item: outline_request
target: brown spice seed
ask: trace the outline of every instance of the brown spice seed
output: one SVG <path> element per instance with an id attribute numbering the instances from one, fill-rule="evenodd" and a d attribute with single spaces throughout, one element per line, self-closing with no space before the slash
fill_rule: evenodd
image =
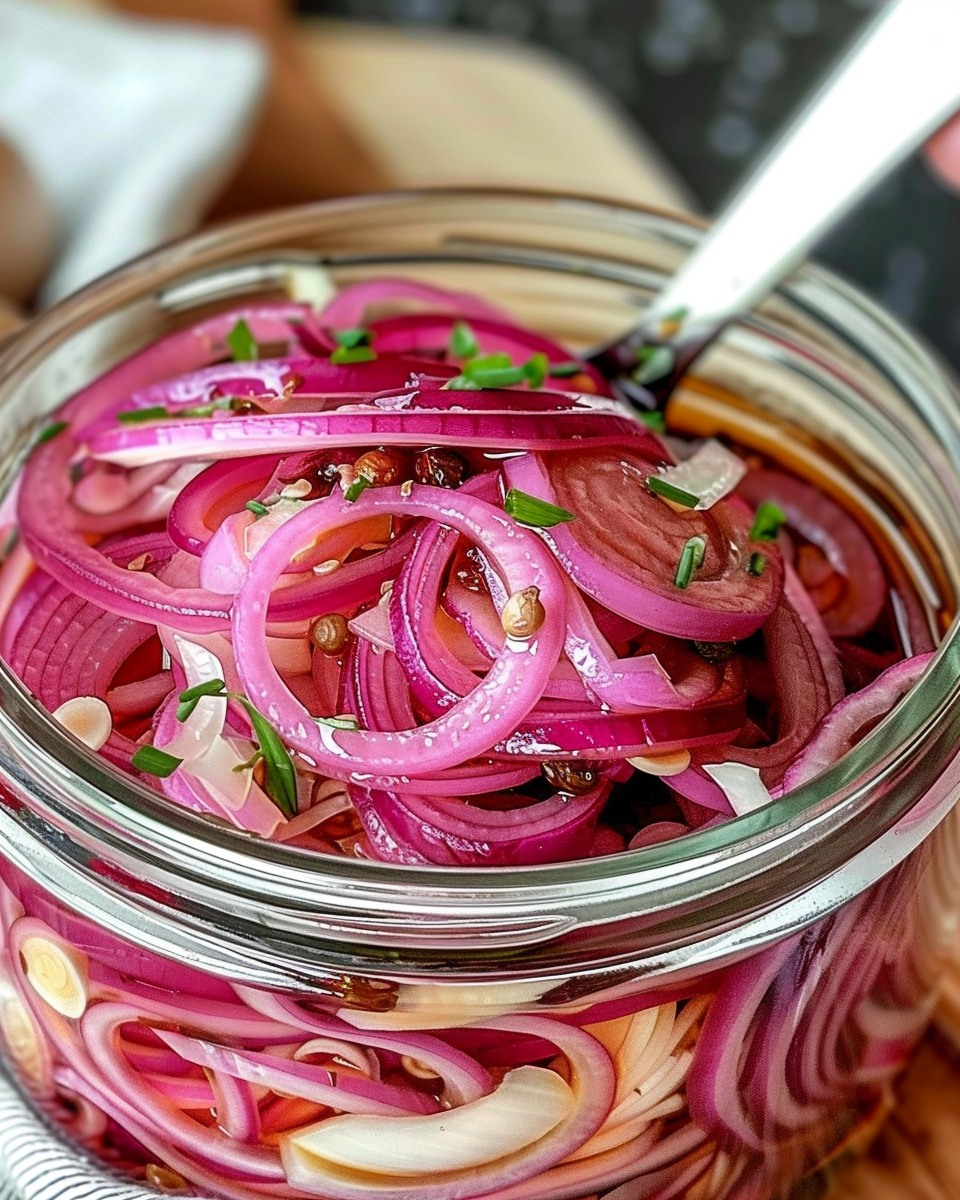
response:
<path id="1" fill-rule="evenodd" d="M 187 1190 L 187 1182 L 179 1173 L 165 1166 L 154 1163 L 148 1163 L 145 1168 L 146 1181 L 152 1186 L 164 1192 L 178 1192 Z"/>
<path id="2" fill-rule="evenodd" d="M 431 448 L 422 452 L 416 459 L 414 470 L 417 480 L 424 484 L 453 489 L 458 488 L 469 475 L 468 461 L 455 451 L 445 448 Z"/>
<path id="3" fill-rule="evenodd" d="M 345 645 L 349 636 L 348 623 L 341 613 L 331 613 L 323 616 L 314 621 L 310 628 L 310 635 L 314 645 L 324 654 L 333 655 L 339 653 Z"/>
<path id="4" fill-rule="evenodd" d="M 546 612 L 539 598 L 540 594 L 538 587 L 531 586 L 513 594 L 508 600 L 501 615 L 501 623 L 505 633 L 512 638 L 525 639 L 532 637 L 543 625 L 546 618 Z"/>
<path id="5" fill-rule="evenodd" d="M 359 457 L 354 465 L 355 473 L 364 477 L 374 486 L 392 486 L 399 483 L 405 473 L 403 462 L 399 454 L 381 448 L 366 452 Z"/>

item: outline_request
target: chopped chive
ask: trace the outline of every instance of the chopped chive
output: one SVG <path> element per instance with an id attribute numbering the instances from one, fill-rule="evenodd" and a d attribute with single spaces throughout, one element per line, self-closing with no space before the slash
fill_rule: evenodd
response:
<path id="1" fill-rule="evenodd" d="M 178 698 L 179 702 L 176 712 L 176 718 L 178 722 L 185 722 L 194 712 L 202 697 L 219 695 L 224 691 L 226 684 L 221 678 L 200 683 L 181 692 Z"/>
<path id="2" fill-rule="evenodd" d="M 285 816 L 290 817 L 297 815 L 297 803 L 296 774 L 290 754 L 277 732 L 267 719 L 246 698 L 238 697 L 249 717 L 263 758 L 266 772 L 265 791 Z"/>
<path id="3" fill-rule="evenodd" d="M 37 437 L 35 444 L 40 445 L 51 441 L 55 438 L 68 427 L 68 422 L 64 421 L 58 421 L 49 424 L 42 429 Z"/>
<path id="4" fill-rule="evenodd" d="M 569 511 L 514 488 L 510 488 L 505 496 L 504 507 L 506 513 L 520 523 L 535 528 L 549 528 L 561 523 L 575 520 L 575 515 Z"/>
<path id="5" fill-rule="evenodd" d="M 360 729 L 359 722 L 356 716 L 352 714 L 342 714 L 344 715 L 316 718 L 318 723 L 338 730 L 355 731 Z"/>
<path id="6" fill-rule="evenodd" d="M 766 556 L 761 553 L 752 553 L 748 563 L 748 574 L 758 577 L 762 575 L 766 565 Z"/>
<path id="7" fill-rule="evenodd" d="M 479 351 L 479 346 L 473 329 L 467 322 L 457 321 L 452 328 L 448 344 L 449 352 L 454 358 L 463 359 L 469 359 L 475 357 Z"/>
<path id="8" fill-rule="evenodd" d="M 442 386 L 441 390 L 479 390 L 480 385 L 474 382 L 465 375 L 461 374 L 446 381 Z"/>
<path id="9" fill-rule="evenodd" d="M 777 504 L 766 499 L 759 505 L 749 533 L 750 540 L 772 541 L 776 540 L 781 528 L 787 519 L 786 514 Z"/>
<path id="10" fill-rule="evenodd" d="M 352 503 L 356 501 L 367 487 L 371 486 L 371 480 L 360 473 L 344 492 L 344 496 L 345 500 Z"/>
<path id="11" fill-rule="evenodd" d="M 633 370 L 631 378 L 642 387 L 663 379 L 669 375 L 675 366 L 675 355 L 673 351 L 665 346 L 648 345 L 641 348 L 637 353 L 638 366 Z"/>
<path id="12" fill-rule="evenodd" d="M 168 753 L 151 745 L 144 745 L 139 748 L 133 756 L 132 761 L 133 766 L 147 774 L 162 778 L 170 776 L 182 763 L 182 759 Z"/>
<path id="13" fill-rule="evenodd" d="M 640 422 L 653 431 L 659 433 L 666 433 L 666 423 L 664 413 L 658 410 L 654 410 L 647 412 L 637 412 L 637 417 Z"/>
<path id="14" fill-rule="evenodd" d="M 362 327 L 333 331 L 333 336 L 339 347 L 347 349 L 352 349 L 362 346 L 370 346 L 373 336 L 370 330 Z"/>
<path id="15" fill-rule="evenodd" d="M 116 414 L 116 419 L 123 423 L 136 423 L 168 418 L 170 414 L 166 408 L 161 405 L 139 409 L 121 411 Z"/>
<path id="16" fill-rule="evenodd" d="M 246 509 L 259 517 L 265 516 L 269 514 L 269 507 L 261 502 L 256 500 L 249 500 L 245 505 Z"/>
<path id="17" fill-rule="evenodd" d="M 492 367 L 474 370 L 468 366 L 466 373 L 469 380 L 478 387 L 495 389 L 509 387 L 524 382 L 526 378 L 525 368 L 521 366 L 501 367 Z"/>
<path id="18" fill-rule="evenodd" d="M 180 693 L 178 698 L 180 702 L 186 702 L 206 696 L 219 695 L 225 690 L 226 684 L 224 680 L 219 678 L 202 682 L 186 689 Z"/>
<path id="19" fill-rule="evenodd" d="M 548 373 L 551 377 L 558 378 L 569 378 L 582 373 L 584 369 L 580 362 L 572 361 L 554 363 L 550 364 Z"/>
<path id="20" fill-rule="evenodd" d="M 537 389 L 542 387 L 546 379 L 549 366 L 549 360 L 544 352 L 536 352 L 523 366 L 524 376 L 530 388 Z"/>
<path id="21" fill-rule="evenodd" d="M 472 376 L 477 371 L 484 371 L 490 369 L 511 368 L 515 366 L 511 357 L 506 351 L 499 351 L 473 358 L 464 368 L 465 373 Z"/>
<path id="22" fill-rule="evenodd" d="M 258 344 L 246 320 L 239 319 L 225 338 L 226 342 L 234 361 L 240 362 L 249 361 L 255 361 L 259 355 L 259 349 Z"/>
<path id="23" fill-rule="evenodd" d="M 365 345 L 358 345 L 353 347 L 338 346 L 330 356 L 330 362 L 335 365 L 349 365 L 377 360 L 377 353 L 372 347 Z"/>
<path id="24" fill-rule="evenodd" d="M 703 564 L 706 547 L 706 540 L 703 536 L 695 535 L 687 541 L 681 553 L 674 581 L 675 586 L 682 589 L 686 589 L 691 581 L 694 573 Z"/>
<path id="25" fill-rule="evenodd" d="M 699 501 L 699 496 L 680 488 L 659 476 L 648 476 L 646 482 L 651 491 L 665 499 L 688 508 L 695 508 Z"/>
<path id="26" fill-rule="evenodd" d="M 203 418 L 211 416 L 214 412 L 229 409 L 232 405 L 232 398 L 225 398 L 210 403 L 179 409 L 173 415 L 177 417 L 194 418 Z"/>

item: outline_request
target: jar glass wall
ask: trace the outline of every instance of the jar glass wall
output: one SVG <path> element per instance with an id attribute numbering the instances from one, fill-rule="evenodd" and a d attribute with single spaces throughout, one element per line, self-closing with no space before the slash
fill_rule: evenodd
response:
<path id="1" fill-rule="evenodd" d="M 25 1091 L 74 1138 L 154 1185 L 230 1195 L 560 1198 L 674 1196 L 710 1200 L 785 1196 L 796 1182 L 873 1127 L 889 1102 L 890 1084 L 927 1022 L 960 884 L 951 811 L 958 786 L 956 649 L 950 633 L 920 686 L 836 766 L 771 806 L 660 847 L 552 867 L 446 871 L 312 856 L 224 829 L 176 809 L 68 741 L 4 668 L 0 731 L 4 1046 Z M 0 362 L 8 483 L 46 413 L 128 353 L 200 316 L 262 298 L 323 299 L 333 287 L 390 273 L 480 294 L 576 349 L 621 331 L 697 235 L 668 218 L 548 197 L 458 194 L 349 202 L 259 219 L 177 245 L 111 276 L 26 329 Z M 671 425 L 698 437 L 719 430 L 850 502 L 912 585 L 931 631 L 946 630 L 960 578 L 960 440 L 949 383 L 902 330 L 837 281 L 808 270 L 714 351 L 672 403 Z"/>

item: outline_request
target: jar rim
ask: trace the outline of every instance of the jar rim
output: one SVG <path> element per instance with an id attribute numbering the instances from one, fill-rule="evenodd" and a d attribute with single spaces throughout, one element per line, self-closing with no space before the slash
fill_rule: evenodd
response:
<path id="1" fill-rule="evenodd" d="M 151 864 L 156 877 L 219 887 L 236 896 L 311 913 L 333 913 L 360 929 L 368 914 L 440 912 L 451 918 L 499 919 L 521 936 L 553 936 L 569 923 L 637 908 L 668 913 L 695 899 L 743 892 L 744 879 L 754 880 L 753 903 L 770 904 L 772 880 L 783 898 L 809 886 L 811 838 L 821 852 L 820 871 L 833 870 L 906 815 L 922 794 L 922 785 L 900 787 L 878 813 L 871 799 L 875 781 L 910 774 L 960 698 L 960 629 L 954 620 L 919 683 L 882 722 L 827 771 L 769 805 L 676 840 L 610 856 L 530 867 L 418 867 L 330 857 L 258 839 L 184 811 L 76 744 L 34 700 L 5 663 L 0 662 L 0 761 L 37 799 L 37 813 L 89 847 L 110 847 L 117 862 Z M 0 350 L 0 377 L 17 381 L 47 348 L 81 328 L 92 312 L 102 315 L 183 273 L 194 274 L 232 240 L 263 235 L 285 222 L 302 229 L 319 220 L 442 198 L 448 204 L 512 202 L 568 210 L 572 219 L 590 212 L 594 220 L 638 223 L 639 229 L 691 246 L 700 223 L 679 216 L 582 197 L 498 190 L 446 189 L 332 201 L 236 221 L 213 232 L 194 235 L 134 261 L 61 302 Z M 943 448 L 960 476 L 960 426 L 951 411 L 952 395 L 940 369 L 906 330 L 855 289 L 818 266 L 805 266 L 778 294 L 801 301 L 809 312 L 834 324 L 868 328 L 888 340 L 888 350 L 872 345 L 871 354 L 889 377 L 923 376 L 926 413 L 935 417 Z"/>

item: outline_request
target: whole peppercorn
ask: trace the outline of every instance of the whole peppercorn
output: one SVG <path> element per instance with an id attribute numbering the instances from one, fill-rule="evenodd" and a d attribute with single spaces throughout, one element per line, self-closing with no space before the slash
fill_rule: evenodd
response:
<path id="1" fill-rule="evenodd" d="M 355 462 L 354 468 L 357 475 L 365 477 L 372 486 L 391 486 L 400 482 L 405 474 L 405 465 L 401 456 L 395 452 L 381 448 L 363 453 Z"/>
<path id="2" fill-rule="evenodd" d="M 467 461 L 458 453 L 447 448 L 438 447 L 425 450 L 417 457 L 414 468 L 415 476 L 420 483 L 440 487 L 454 489 L 460 487 L 469 475 L 469 467 Z"/>
<path id="3" fill-rule="evenodd" d="M 599 774 L 595 768 L 585 764 L 559 760 L 557 761 L 545 761 L 541 766 L 541 771 L 546 780 L 559 791 L 576 795 L 583 794 L 591 790 L 597 785 Z"/>
<path id="4" fill-rule="evenodd" d="M 347 622 L 343 615 L 338 613 L 331 613 L 323 616 L 314 621 L 310 628 L 310 636 L 313 643 L 323 654 L 334 655 L 340 652 L 346 644 L 349 634 Z"/>
<path id="5" fill-rule="evenodd" d="M 543 625 L 546 618 L 546 612 L 540 600 L 540 593 L 537 587 L 531 586 L 511 595 L 503 609 L 501 616 L 501 623 L 505 633 L 512 638 L 525 639 L 532 637 Z"/>

